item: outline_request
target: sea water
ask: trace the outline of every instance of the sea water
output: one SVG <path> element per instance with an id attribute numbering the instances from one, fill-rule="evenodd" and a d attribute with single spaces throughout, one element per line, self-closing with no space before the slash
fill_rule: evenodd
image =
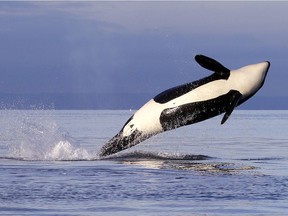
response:
<path id="1" fill-rule="evenodd" d="M 1 110 L 0 115 L 0 215 L 145 215 L 288 215 L 288 111 L 234 111 L 226 123 L 220 126 L 221 116 L 199 123 L 157 135 L 125 151 L 104 159 L 98 158 L 98 152 L 102 145 L 116 134 L 134 111 L 75 111 L 35 110 L 31 111 Z"/>

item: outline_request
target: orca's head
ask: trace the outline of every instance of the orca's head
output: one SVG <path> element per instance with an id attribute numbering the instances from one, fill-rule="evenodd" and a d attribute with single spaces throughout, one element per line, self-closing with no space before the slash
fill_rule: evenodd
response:
<path id="1" fill-rule="evenodd" d="M 237 85 L 237 89 L 241 92 L 245 99 L 247 99 L 254 95 L 263 85 L 270 66 L 270 62 L 266 61 L 260 63 L 246 66 L 234 71 L 234 80 L 236 87 Z"/>

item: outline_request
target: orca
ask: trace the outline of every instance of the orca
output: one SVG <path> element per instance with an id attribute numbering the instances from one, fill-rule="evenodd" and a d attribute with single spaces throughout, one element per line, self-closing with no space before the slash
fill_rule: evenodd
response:
<path id="1" fill-rule="evenodd" d="M 241 104 L 253 96 L 263 85 L 271 63 L 267 61 L 246 66 L 236 70 L 230 70 L 215 60 L 203 55 L 196 55 L 194 60 L 207 70 L 213 71 L 212 75 L 206 77 L 199 80 L 171 88 L 159 94 L 149 101 L 130 117 L 118 134 L 117 134 L 102 147 L 99 154 L 100 157 L 108 156 L 134 146 L 156 134 L 199 122 L 216 116 L 224 113 L 221 124 L 225 123 L 233 111 L 235 107 Z"/>

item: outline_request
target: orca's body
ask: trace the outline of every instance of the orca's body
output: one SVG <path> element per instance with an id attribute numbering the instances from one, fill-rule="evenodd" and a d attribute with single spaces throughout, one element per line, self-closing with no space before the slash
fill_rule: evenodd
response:
<path id="1" fill-rule="evenodd" d="M 173 129 L 202 121 L 211 118 L 220 114 L 225 113 L 221 123 L 222 124 L 226 121 L 236 106 L 240 105 L 251 97 L 263 86 L 270 64 L 268 61 L 243 67 L 237 70 L 229 70 L 218 62 L 208 57 L 201 55 L 196 55 L 195 60 L 203 67 L 214 72 L 213 74 L 200 80 L 178 86 L 167 90 L 159 94 L 148 102 L 142 107 L 126 122 L 121 131 L 106 144 L 101 148 L 100 156 L 105 156 L 116 153 L 133 146 L 156 134 Z"/>

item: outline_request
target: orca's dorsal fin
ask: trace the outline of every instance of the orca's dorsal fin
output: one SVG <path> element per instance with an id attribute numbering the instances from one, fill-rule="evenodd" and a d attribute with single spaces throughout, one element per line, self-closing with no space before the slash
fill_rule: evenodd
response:
<path id="1" fill-rule="evenodd" d="M 195 58 L 196 62 L 206 69 L 213 71 L 218 74 L 222 76 L 227 79 L 228 79 L 229 75 L 230 75 L 230 71 L 229 69 L 225 67 L 217 61 L 213 59 L 203 55 L 196 55 Z"/>
<path id="2" fill-rule="evenodd" d="M 227 105 L 226 109 L 226 113 L 224 115 L 222 119 L 221 124 L 224 124 L 231 114 L 236 106 L 237 106 L 239 101 L 242 96 L 242 95 L 239 91 L 235 90 L 231 90 L 227 93 L 231 95 L 230 97 L 230 101 L 229 102 Z"/>

